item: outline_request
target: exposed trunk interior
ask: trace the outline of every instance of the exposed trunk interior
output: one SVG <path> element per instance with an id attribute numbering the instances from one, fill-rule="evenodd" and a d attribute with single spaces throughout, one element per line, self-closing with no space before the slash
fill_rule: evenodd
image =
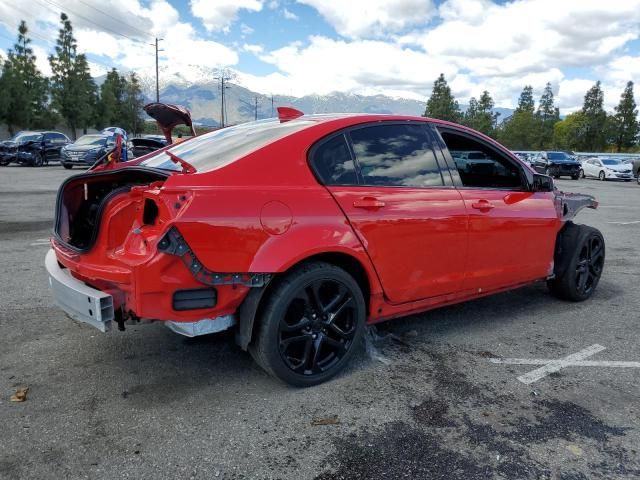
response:
<path id="1" fill-rule="evenodd" d="M 89 173 L 71 177 L 62 184 L 58 192 L 56 207 L 56 214 L 54 228 L 56 237 L 69 247 L 80 252 L 88 251 L 93 245 L 99 229 L 102 212 L 106 204 L 117 195 L 128 192 L 132 187 L 139 185 L 146 185 L 159 181 L 163 181 L 168 177 L 169 173 L 141 167 L 129 167 L 124 169 L 95 173 Z"/>

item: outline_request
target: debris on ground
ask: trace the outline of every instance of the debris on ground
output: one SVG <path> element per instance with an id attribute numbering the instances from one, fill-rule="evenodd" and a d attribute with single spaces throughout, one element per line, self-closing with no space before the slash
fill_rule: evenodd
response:
<path id="1" fill-rule="evenodd" d="M 379 335 L 376 328 L 370 325 L 367 329 L 364 336 L 365 342 L 366 352 L 368 356 L 372 359 L 380 362 L 386 365 L 390 365 L 392 362 L 379 352 L 375 344 L 379 342 L 385 338 L 385 337 Z"/>
<path id="2" fill-rule="evenodd" d="M 21 387 L 16 390 L 15 394 L 10 397 L 10 401 L 13 402 L 22 402 L 26 401 L 27 397 L 27 394 L 29 390 L 29 387 Z"/>
<path id="3" fill-rule="evenodd" d="M 339 419 L 337 415 L 334 416 L 322 418 L 316 418 L 312 419 L 311 424 L 311 425 L 316 426 L 332 425 L 336 425 L 340 423 Z"/>

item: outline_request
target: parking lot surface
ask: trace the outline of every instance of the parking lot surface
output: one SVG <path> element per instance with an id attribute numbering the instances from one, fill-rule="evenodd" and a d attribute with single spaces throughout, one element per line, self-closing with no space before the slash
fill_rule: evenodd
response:
<path id="1" fill-rule="evenodd" d="M 292 389 L 270 378 L 225 334 L 192 339 L 180 337 L 158 323 L 104 333 L 73 322 L 52 304 L 43 264 L 57 187 L 64 178 L 77 173 L 54 166 L 45 168 L 8 167 L 0 169 L 0 403 L 0 478 L 61 478 L 386 479 L 608 479 L 640 477 L 640 370 L 634 363 L 640 362 L 640 187 L 634 183 L 558 180 L 559 189 L 596 195 L 601 208 L 581 212 L 575 221 L 600 228 L 608 244 L 605 271 L 593 299 L 576 305 L 552 298 L 542 284 L 382 324 L 368 335 L 370 341 L 347 370 L 333 381 L 310 389 Z M 9 398 L 20 387 L 29 387 L 26 402 L 14 403 Z M 527 373 L 545 367 L 539 379 L 524 383 L 540 375 Z"/>

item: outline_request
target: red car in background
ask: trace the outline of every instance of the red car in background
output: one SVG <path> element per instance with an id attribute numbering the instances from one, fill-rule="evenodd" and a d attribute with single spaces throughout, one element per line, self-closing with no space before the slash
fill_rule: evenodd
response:
<path id="1" fill-rule="evenodd" d="M 163 321 L 176 332 L 191 336 L 235 328 L 237 342 L 269 373 L 292 385 L 307 386 L 325 381 L 344 368 L 361 338 L 365 325 L 484 296 L 545 279 L 555 295 L 573 301 L 589 299 L 597 285 L 604 266 L 605 246 L 600 231 L 570 222 L 580 208 L 598 206 L 592 196 L 558 193 L 550 177 L 538 174 L 490 138 L 462 126 L 426 118 L 390 115 L 308 115 L 283 107 L 278 118 L 247 123 L 205 134 L 125 163 L 111 163 L 63 182 L 58 195 L 52 249 L 45 260 L 55 301 L 72 317 L 106 331 L 113 321 L 119 325 L 146 320 Z M 178 122 L 166 109 L 157 117 L 167 133 Z"/>

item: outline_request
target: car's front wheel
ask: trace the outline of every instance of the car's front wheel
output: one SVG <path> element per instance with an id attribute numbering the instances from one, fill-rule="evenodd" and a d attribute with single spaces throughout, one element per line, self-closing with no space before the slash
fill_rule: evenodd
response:
<path id="1" fill-rule="evenodd" d="M 33 161 L 32 166 L 36 167 L 40 167 L 43 166 L 44 162 L 44 159 L 43 154 L 39 153 L 36 153 Z"/>
<path id="2" fill-rule="evenodd" d="M 260 316 L 257 335 L 249 350 L 256 362 L 270 374 L 291 385 L 303 387 L 319 384 L 336 375 L 348 362 L 360 343 L 366 319 L 366 304 L 360 287 L 350 275 L 339 267 L 322 262 L 313 262 L 296 267 L 273 285 Z"/>
<path id="3" fill-rule="evenodd" d="M 62 163 L 62 165 L 64 168 L 69 170 L 73 168 L 73 165 L 72 164 Z"/>
<path id="4" fill-rule="evenodd" d="M 604 171 L 600 171 L 599 176 L 599 180 L 601 181 L 605 181 L 606 177 L 606 175 Z"/>
<path id="5" fill-rule="evenodd" d="M 599 282 L 604 267 L 605 253 L 605 241 L 600 231 L 592 227 L 567 223 L 559 237 L 555 257 L 555 269 L 556 277 L 548 281 L 548 286 L 552 293 L 560 298 L 573 301 L 582 301 L 588 299 L 594 292 Z"/>
<path id="6" fill-rule="evenodd" d="M 579 178 L 585 179 L 583 178 L 585 178 L 585 174 L 583 169 L 580 169 L 579 174 Z"/>

